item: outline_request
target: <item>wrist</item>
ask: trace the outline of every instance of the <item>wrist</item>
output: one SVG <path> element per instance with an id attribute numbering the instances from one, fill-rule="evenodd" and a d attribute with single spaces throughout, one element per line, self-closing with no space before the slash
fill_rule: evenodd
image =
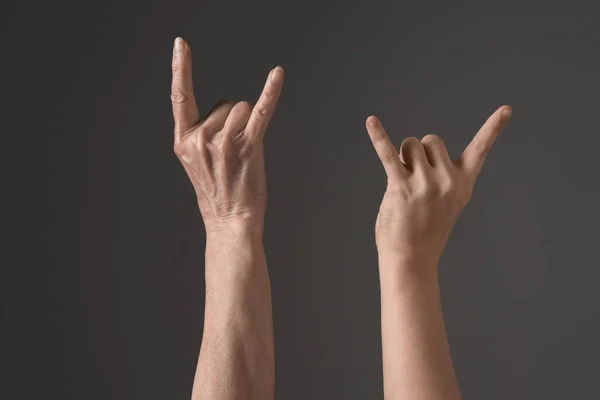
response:
<path id="1" fill-rule="evenodd" d="M 238 216 L 232 217 L 204 220 L 207 242 L 221 241 L 235 239 L 250 239 L 256 241 L 262 241 L 264 226 L 264 222 L 263 218 L 258 218 L 250 216 Z"/>
<path id="2" fill-rule="evenodd" d="M 234 257 L 252 258 L 256 255 L 264 252 L 263 237 L 262 233 L 251 227 L 239 226 L 233 226 L 220 229 L 207 231 L 206 238 L 206 256 L 225 257 L 229 258 Z"/>
<path id="3" fill-rule="evenodd" d="M 378 255 L 380 283 L 382 291 L 396 291 L 403 288 L 416 285 L 420 286 L 435 287 L 439 286 L 438 275 L 438 265 L 439 257 L 431 253 L 405 252 L 400 252 L 396 251 L 392 252 L 379 251 Z"/>
<path id="4" fill-rule="evenodd" d="M 381 267 L 382 265 L 396 265 L 411 269 L 415 266 L 424 266 L 419 269 L 437 269 L 437 265 L 442 254 L 436 249 L 430 247 L 418 248 L 411 246 L 406 248 L 398 248 L 378 247 L 378 259 Z"/>

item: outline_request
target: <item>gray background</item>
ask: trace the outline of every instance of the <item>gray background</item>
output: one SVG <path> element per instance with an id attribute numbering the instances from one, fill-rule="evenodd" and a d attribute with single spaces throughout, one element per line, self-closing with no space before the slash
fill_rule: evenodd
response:
<path id="1" fill-rule="evenodd" d="M 600 79 L 600 27 L 597 10 L 579 8 L 559 9 L 552 1 L 526 8 L 498 2 L 482 7 L 385 1 L 313 3 L 297 2 L 107 1 L 11 4 L 2 15 L 3 50 L 1 96 L 6 159 L 12 160 L 6 184 L 17 185 L 9 194 L 15 208 L 7 208 L 19 246 L 11 246 L 19 258 L 2 266 L 0 343 L 1 399 L 189 399 L 202 331 L 204 230 L 191 185 L 172 151 L 172 120 L 169 97 L 172 39 L 181 34 L 192 46 L 196 95 L 203 112 L 219 99 L 256 100 L 269 69 L 279 64 L 287 70 L 283 96 L 266 138 L 269 201 L 265 242 L 272 283 L 276 356 L 276 398 L 281 399 L 382 399 L 379 287 L 373 231 L 386 177 L 363 127 L 366 116 L 378 114 L 397 146 L 406 136 L 441 135 L 455 158 L 497 105 L 512 104 L 514 116 L 490 153 L 471 201 L 455 228 L 440 265 L 444 312 L 455 366 L 465 399 L 533 399 L 600 398 L 598 383 L 599 337 L 597 235 L 599 212 L 597 144 Z M 53 228 L 46 233 L 40 217 L 50 218 Z"/>

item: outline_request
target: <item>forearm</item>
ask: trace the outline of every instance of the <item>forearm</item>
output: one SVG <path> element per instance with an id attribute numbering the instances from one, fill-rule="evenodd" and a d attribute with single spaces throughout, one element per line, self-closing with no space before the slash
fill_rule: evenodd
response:
<path id="1" fill-rule="evenodd" d="M 274 361 L 272 315 L 270 285 L 261 233 L 243 226 L 207 234 L 206 257 L 206 300 L 203 336 L 192 398 L 193 400 L 208 399 L 212 400 L 231 399 L 272 399 L 274 395 Z"/>
<path id="2" fill-rule="evenodd" d="M 441 308 L 439 284 L 435 266 L 438 260 L 429 260 L 417 257 L 402 257 L 395 255 L 380 255 L 379 260 L 381 287 L 381 306 L 384 390 L 386 400 L 457 400 L 461 398 L 452 363 Z"/>

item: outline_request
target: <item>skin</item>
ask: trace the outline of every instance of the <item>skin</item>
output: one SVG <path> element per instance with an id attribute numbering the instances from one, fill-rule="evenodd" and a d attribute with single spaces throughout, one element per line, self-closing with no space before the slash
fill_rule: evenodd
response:
<path id="1" fill-rule="evenodd" d="M 461 212 L 470 200 L 476 180 L 493 143 L 512 113 L 510 106 L 502 106 L 492 114 L 457 160 L 451 160 L 442 139 L 435 135 L 427 135 L 421 139 L 410 137 L 403 141 L 399 151 L 393 145 L 379 120 L 373 115 L 366 120 L 368 133 L 387 174 L 388 182 L 376 221 L 376 241 L 378 252 L 380 278 L 384 390 L 385 400 L 409 399 L 414 400 L 458 400 L 461 396 L 452 362 L 441 309 L 437 266 L 451 231 Z"/>
<path id="2" fill-rule="evenodd" d="M 171 96 L 175 123 L 174 136 L 174 150 L 193 184 L 206 231 L 205 271 L 206 293 L 204 330 L 191 400 L 212 399 L 272 399 L 274 395 L 274 357 L 271 294 L 263 242 L 264 219 L 267 202 L 263 143 L 264 135 L 280 95 L 283 82 L 283 71 L 281 67 L 271 69 L 262 93 L 255 106 L 245 102 L 221 101 L 202 117 L 196 105 L 192 81 L 191 47 L 181 38 L 176 38 L 174 46 L 172 68 L 172 87 Z"/>
<path id="3" fill-rule="evenodd" d="M 264 218 L 267 200 L 263 146 L 264 135 L 282 90 L 283 70 L 279 67 L 272 69 L 255 107 L 246 102 L 221 101 L 202 117 L 197 107 L 192 83 L 190 46 L 182 38 L 176 38 L 172 65 L 173 75 L 171 96 L 175 123 L 174 150 L 193 184 L 206 231 L 206 293 L 204 331 L 191 400 L 210 399 L 272 399 L 274 395 L 274 360 L 271 293 L 263 242 Z M 386 399 L 436 400 L 461 398 L 450 355 L 441 309 L 437 265 L 457 218 L 470 199 L 478 175 L 493 143 L 512 113 L 510 107 L 504 105 L 488 119 L 458 160 L 451 160 L 441 139 L 433 134 L 420 139 L 406 138 L 397 152 L 376 116 L 367 118 L 367 129 L 388 176 L 388 183 L 376 222 L 376 241 L 378 249 L 381 295 L 384 391 Z"/>

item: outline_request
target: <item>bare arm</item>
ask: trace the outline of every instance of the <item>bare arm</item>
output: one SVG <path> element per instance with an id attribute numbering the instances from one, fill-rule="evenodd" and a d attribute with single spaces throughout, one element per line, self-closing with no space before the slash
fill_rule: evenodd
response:
<path id="1" fill-rule="evenodd" d="M 263 244 L 263 230 L 266 205 L 266 188 L 263 150 L 263 137 L 280 95 L 283 81 L 283 70 L 279 67 L 271 71 L 262 93 L 255 106 L 245 102 L 222 101 L 218 103 L 202 118 L 195 103 L 191 72 L 191 51 L 188 44 L 178 37 L 173 54 L 173 78 L 171 95 L 175 125 L 174 149 L 194 187 L 206 230 L 205 272 L 206 292 L 204 331 L 192 395 L 192 400 L 253 399 L 268 400 L 274 397 L 274 359 L 271 296 L 269 278 Z"/>
<path id="2" fill-rule="evenodd" d="M 274 357 L 270 287 L 261 234 L 242 222 L 238 227 L 227 227 L 220 231 L 208 234 L 206 250 L 206 299 L 204 331 L 196 375 L 192 399 L 272 399 L 274 386 Z"/>
<path id="3" fill-rule="evenodd" d="M 378 119 L 371 116 L 367 121 L 367 129 L 388 176 L 388 185 L 376 221 L 376 240 L 378 249 L 380 274 L 384 391 L 386 400 L 459 400 L 461 396 L 450 354 L 441 308 L 437 269 L 438 263 L 451 231 L 460 213 L 469 201 L 477 176 L 494 141 L 511 114 L 511 107 L 503 106 L 488 119 L 458 160 L 451 160 L 442 140 L 434 135 L 427 135 L 421 141 L 413 137 L 404 140 L 398 152 L 392 144 Z"/>
<path id="4" fill-rule="evenodd" d="M 384 388 L 386 400 L 406 399 L 425 400 L 441 399 L 456 400 L 461 398 L 450 355 L 441 308 L 439 287 L 436 276 L 409 272 L 415 269 L 432 269 L 436 267 L 429 259 L 403 259 L 398 256 L 387 256 L 381 255 L 379 261 L 381 285 L 381 315 L 383 354 Z"/>

